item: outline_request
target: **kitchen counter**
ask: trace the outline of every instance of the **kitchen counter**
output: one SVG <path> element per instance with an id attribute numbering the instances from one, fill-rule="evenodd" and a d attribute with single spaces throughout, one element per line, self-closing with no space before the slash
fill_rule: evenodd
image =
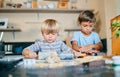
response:
<path id="1" fill-rule="evenodd" d="M 2 63 L 3 59 L 5 63 L 5 61 L 9 63 L 6 63 L 7 66 L 1 67 L 0 67 L 0 73 L 0 77 L 120 77 L 120 74 L 117 72 L 120 72 L 120 66 L 116 66 L 114 68 L 111 64 L 107 65 L 93 66 L 92 67 L 85 65 L 87 64 L 83 64 L 72 66 L 73 65 L 63 67 L 55 68 L 31 68 L 34 66 L 30 66 L 30 68 L 26 67 L 28 68 L 24 67 L 24 60 L 22 55 L 18 56 L 6 56 L 0 60 Z M 5 68 L 3 69 L 1 69 L 1 68 Z M 0 65 L 1 66 L 1 63 Z"/>

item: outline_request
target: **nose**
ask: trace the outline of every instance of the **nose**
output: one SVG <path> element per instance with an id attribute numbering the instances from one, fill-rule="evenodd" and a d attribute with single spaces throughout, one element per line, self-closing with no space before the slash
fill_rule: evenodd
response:
<path id="1" fill-rule="evenodd" d="M 52 34 L 49 34 L 49 38 L 53 37 L 52 36 Z"/>
<path id="2" fill-rule="evenodd" d="M 88 26 L 87 29 L 88 30 L 91 28 Z"/>

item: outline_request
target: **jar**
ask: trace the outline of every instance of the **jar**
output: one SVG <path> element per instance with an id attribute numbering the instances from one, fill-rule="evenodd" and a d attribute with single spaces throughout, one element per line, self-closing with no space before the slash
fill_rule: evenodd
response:
<path id="1" fill-rule="evenodd" d="M 32 0 L 32 8 L 37 8 L 38 6 L 38 1 L 36 0 Z"/>
<path id="2" fill-rule="evenodd" d="M 77 9 L 77 0 L 72 0 L 70 1 L 71 3 L 71 9 Z"/>
<path id="3" fill-rule="evenodd" d="M 0 0 L 0 8 L 4 7 L 3 6 L 3 0 Z"/>
<path id="4" fill-rule="evenodd" d="M 28 0 L 27 3 L 27 8 L 31 8 L 31 0 Z"/>

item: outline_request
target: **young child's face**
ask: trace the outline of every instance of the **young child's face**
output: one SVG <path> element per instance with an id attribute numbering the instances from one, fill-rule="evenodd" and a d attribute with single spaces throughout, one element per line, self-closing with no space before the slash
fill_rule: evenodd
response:
<path id="1" fill-rule="evenodd" d="M 57 32 L 53 33 L 43 32 L 43 34 L 42 34 L 44 38 L 48 43 L 52 43 L 53 42 L 57 39 L 58 33 Z"/>
<path id="2" fill-rule="evenodd" d="M 80 24 L 82 33 L 85 35 L 90 35 L 92 31 L 94 28 L 94 23 L 87 21 L 89 22 L 81 22 Z"/>

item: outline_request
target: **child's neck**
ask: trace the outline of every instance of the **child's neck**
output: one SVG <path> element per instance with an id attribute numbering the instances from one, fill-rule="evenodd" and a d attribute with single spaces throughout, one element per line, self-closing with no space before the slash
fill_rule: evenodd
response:
<path id="1" fill-rule="evenodd" d="M 92 33 L 88 34 L 84 33 L 86 32 L 81 31 L 81 33 L 85 36 L 90 36 L 91 34 Z"/>

